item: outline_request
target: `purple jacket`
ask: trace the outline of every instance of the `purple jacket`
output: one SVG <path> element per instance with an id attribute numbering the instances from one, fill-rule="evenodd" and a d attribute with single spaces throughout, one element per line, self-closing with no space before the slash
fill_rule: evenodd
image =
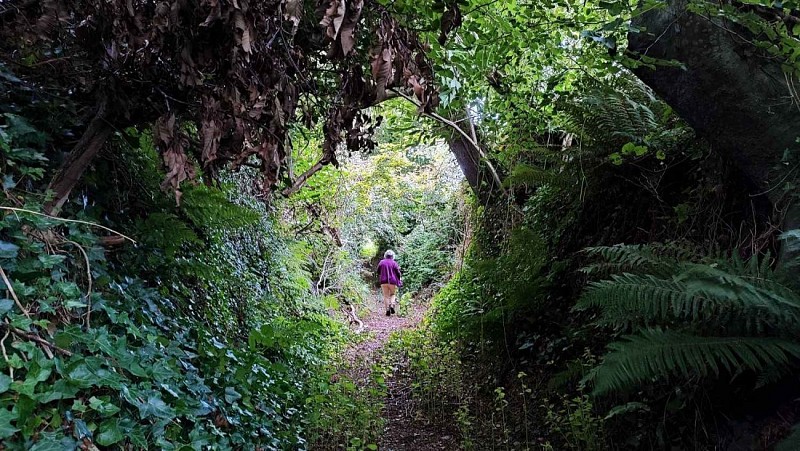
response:
<path id="1" fill-rule="evenodd" d="M 378 269 L 380 284 L 391 284 L 401 286 L 401 273 L 400 268 L 396 261 L 392 259 L 384 259 L 379 262 Z"/>

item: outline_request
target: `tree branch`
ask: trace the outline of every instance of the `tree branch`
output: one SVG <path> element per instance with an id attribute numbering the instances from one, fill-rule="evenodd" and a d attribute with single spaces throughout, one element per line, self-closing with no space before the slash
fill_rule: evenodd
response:
<path id="1" fill-rule="evenodd" d="M 61 348 L 55 345 L 32 333 L 28 333 L 9 324 L 6 324 L 10 332 L 18 336 L 29 340 L 35 342 L 44 347 L 48 350 L 52 350 L 66 356 L 72 356 L 73 354 L 71 351 Z"/>
<path id="2" fill-rule="evenodd" d="M 472 146 L 477 150 L 482 160 L 485 161 L 494 181 L 506 196 L 508 194 L 503 185 L 498 173 L 485 153 L 475 140 L 455 123 L 441 116 L 434 112 L 428 113 L 423 111 L 422 114 L 450 127 L 457 132 Z M 391 90 L 413 104 L 419 107 L 419 104 L 411 97 L 395 89 Z"/>
<path id="3" fill-rule="evenodd" d="M 285 197 L 288 197 L 296 193 L 301 190 L 308 180 L 311 177 L 322 169 L 330 162 L 324 157 L 316 163 L 310 168 L 298 177 L 295 181 L 292 186 L 287 188 L 282 191 L 282 195 Z"/>
<path id="4" fill-rule="evenodd" d="M 71 192 L 95 157 L 100 151 L 113 131 L 107 120 L 107 100 L 103 97 L 98 103 L 96 114 L 89 124 L 82 136 L 51 181 L 48 188 L 54 192 L 54 198 L 45 204 L 44 209 L 46 213 L 56 215 L 63 205 L 68 199 Z"/>

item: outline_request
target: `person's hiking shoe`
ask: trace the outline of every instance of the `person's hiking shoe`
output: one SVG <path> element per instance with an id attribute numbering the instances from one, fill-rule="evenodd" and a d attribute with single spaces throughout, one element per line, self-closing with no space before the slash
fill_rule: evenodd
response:
<path id="1" fill-rule="evenodd" d="M 390 309 L 391 314 L 395 314 L 395 310 L 394 306 L 391 306 Z"/>

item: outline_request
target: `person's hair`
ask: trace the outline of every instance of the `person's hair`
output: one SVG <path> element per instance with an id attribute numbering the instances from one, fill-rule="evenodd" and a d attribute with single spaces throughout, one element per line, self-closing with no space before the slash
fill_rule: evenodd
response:
<path id="1" fill-rule="evenodd" d="M 388 250 L 384 253 L 384 258 L 393 259 L 394 259 L 395 253 L 392 249 Z"/>

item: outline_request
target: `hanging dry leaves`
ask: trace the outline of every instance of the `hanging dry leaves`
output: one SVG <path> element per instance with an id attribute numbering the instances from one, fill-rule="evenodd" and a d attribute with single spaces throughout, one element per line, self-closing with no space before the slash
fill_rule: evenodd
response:
<path id="1" fill-rule="evenodd" d="M 7 0 L 9 13 L 1 16 L 0 47 L 7 55 L 21 54 L 16 49 L 34 42 L 45 50 L 64 52 L 68 64 L 36 66 L 23 75 L 33 82 L 45 84 L 90 110 L 101 92 L 112 106 L 105 119 L 117 129 L 154 124 L 154 139 L 162 155 L 167 172 L 163 187 L 178 192 L 180 184 L 195 177 L 195 167 L 201 167 L 211 175 L 224 166 L 256 165 L 261 171 L 260 185 L 271 191 L 284 180 L 289 128 L 298 119 L 296 111 L 301 104 L 304 122 L 325 121 L 324 164 L 336 164 L 338 145 L 346 143 L 350 150 L 371 148 L 370 134 L 374 127 L 360 111 L 384 100 L 392 89 L 410 90 L 425 108 L 434 108 L 437 98 L 424 48 L 413 33 L 403 29 L 381 5 L 363 0 L 315 0 L 317 17 L 305 17 L 303 11 L 313 9 L 300 0 L 200 0 L 191 3 L 184 0 L 45 0 L 41 3 L 24 0 Z M 190 138 L 184 130 L 194 130 L 198 135 Z M 314 98 L 313 103 L 301 103 L 303 98 Z M 321 53 L 327 47 L 327 60 Z"/>
<path id="2" fill-rule="evenodd" d="M 449 33 L 461 26 L 462 22 L 462 14 L 457 2 L 453 2 L 448 4 L 446 9 L 442 16 L 440 23 L 440 34 L 438 40 L 439 44 L 443 46 L 446 43 Z"/>
<path id="3" fill-rule="evenodd" d="M 168 171 L 162 184 L 162 189 L 170 188 L 174 191 L 177 203 L 180 203 L 181 192 L 179 189 L 181 183 L 187 180 L 194 179 L 196 174 L 193 165 L 189 160 L 185 152 L 188 145 L 188 138 L 184 132 L 180 130 L 176 123 L 176 118 L 174 114 L 168 114 L 157 119 L 154 126 L 154 136 L 159 146 L 162 150 L 164 163 Z"/>
<path id="4" fill-rule="evenodd" d="M 292 23 L 292 28 L 290 34 L 293 36 L 297 31 L 299 26 L 303 11 L 303 0 L 285 0 L 283 4 L 284 19 Z"/>

